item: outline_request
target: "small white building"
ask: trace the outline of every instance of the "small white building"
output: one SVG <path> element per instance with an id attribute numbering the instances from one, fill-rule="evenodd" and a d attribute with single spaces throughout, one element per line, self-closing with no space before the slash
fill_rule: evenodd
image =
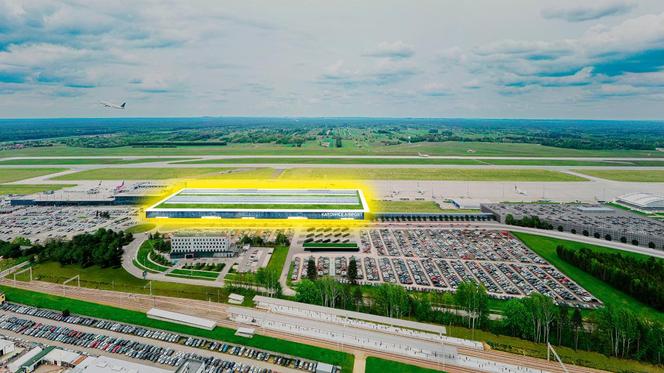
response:
<path id="1" fill-rule="evenodd" d="M 15 345 L 13 341 L 2 339 L 0 339 L 0 356 L 3 356 L 14 352 L 15 350 Z"/>
<path id="2" fill-rule="evenodd" d="M 219 235 L 202 235 L 174 234 L 171 238 L 171 258 L 220 258 L 233 257 L 237 255 L 237 249 L 231 243 L 228 237 Z"/>

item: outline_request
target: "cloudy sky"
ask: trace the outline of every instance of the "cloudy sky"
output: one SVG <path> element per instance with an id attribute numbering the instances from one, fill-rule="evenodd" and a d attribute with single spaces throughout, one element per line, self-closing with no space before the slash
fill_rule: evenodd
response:
<path id="1" fill-rule="evenodd" d="M 660 0 L 609 0 L 547 1 L 521 0 L 295 1 L 285 0 L 245 1 L 58 1 L 0 0 L 0 118 L 25 117 L 175 116 L 226 115 L 275 116 L 384 116 L 534 118 L 664 119 L 664 2 Z M 103 109 L 98 101 L 127 102 L 126 111 Z"/>

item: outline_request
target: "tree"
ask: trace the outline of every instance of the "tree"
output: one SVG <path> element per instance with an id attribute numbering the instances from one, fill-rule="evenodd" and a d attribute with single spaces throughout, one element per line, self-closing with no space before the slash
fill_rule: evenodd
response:
<path id="1" fill-rule="evenodd" d="M 506 302 L 504 311 L 503 326 L 506 331 L 511 335 L 521 338 L 527 338 L 528 332 L 526 328 L 528 324 L 527 310 L 521 299 L 514 298 Z"/>
<path id="2" fill-rule="evenodd" d="M 303 279 L 297 284 L 296 289 L 296 301 L 304 303 L 319 305 L 322 303 L 319 290 L 317 285 L 312 281 L 307 279 Z"/>
<path id="3" fill-rule="evenodd" d="M 312 281 L 317 279 L 318 275 L 315 260 L 313 257 L 309 257 L 307 264 L 307 278 Z"/>
<path id="4" fill-rule="evenodd" d="M 279 273 L 277 270 L 264 268 L 260 268 L 256 273 L 256 280 L 262 287 L 266 289 L 268 295 L 272 297 L 273 296 L 279 296 L 281 291 L 281 287 L 279 281 Z"/>
<path id="5" fill-rule="evenodd" d="M 353 289 L 353 295 L 352 293 L 353 300 L 354 306 L 355 304 L 356 311 L 360 311 L 361 308 L 364 304 L 364 299 L 363 295 L 362 290 L 359 286 L 355 286 Z"/>
<path id="6" fill-rule="evenodd" d="M 484 286 L 473 281 L 463 281 L 458 286 L 455 295 L 456 304 L 464 311 L 463 317 L 467 319 L 467 326 L 473 330 L 477 327 L 481 327 L 481 321 L 487 317 L 488 309 L 488 296 Z"/>
<path id="7" fill-rule="evenodd" d="M 383 283 L 376 289 L 374 301 L 377 311 L 381 314 L 388 317 L 401 318 L 408 310 L 408 295 L 405 289 L 399 285 L 387 283 Z"/>
<path id="8" fill-rule="evenodd" d="M 355 257 L 351 257 L 349 261 L 347 272 L 347 276 L 348 280 L 349 283 L 355 285 L 356 283 L 358 273 L 357 270 L 357 265 Z"/>
<path id="9" fill-rule="evenodd" d="M 574 331 L 574 350 L 578 349 L 578 342 L 579 332 L 583 326 L 583 321 L 581 313 L 579 308 L 578 307 L 574 309 L 571 320 L 572 327 Z"/>

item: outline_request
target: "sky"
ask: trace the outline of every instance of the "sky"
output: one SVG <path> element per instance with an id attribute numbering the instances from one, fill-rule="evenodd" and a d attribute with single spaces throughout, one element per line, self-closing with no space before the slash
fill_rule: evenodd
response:
<path id="1" fill-rule="evenodd" d="M 573 1 L 501 0 L 315 1 L 311 0 L 219 1 L 76 1 L 0 0 L 0 118 L 44 117 L 177 116 L 327 116 L 515 118 L 664 119 L 664 0 L 593 0 Z M 103 108 L 99 101 L 128 102 L 125 110 Z"/>

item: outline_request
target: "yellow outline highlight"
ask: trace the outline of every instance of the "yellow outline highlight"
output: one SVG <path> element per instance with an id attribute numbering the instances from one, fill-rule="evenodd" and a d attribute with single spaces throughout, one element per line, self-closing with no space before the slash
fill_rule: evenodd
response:
<path id="1" fill-rule="evenodd" d="M 368 225 L 371 220 L 371 211 L 375 211 L 373 204 L 375 194 L 371 186 L 360 181 L 348 180 L 270 180 L 263 179 L 249 180 L 221 180 L 199 179 L 183 179 L 175 181 L 158 197 L 147 200 L 140 206 L 138 219 L 140 223 L 151 223 L 156 225 L 159 230 L 166 231 L 171 231 L 183 229 L 231 229 L 235 228 L 258 229 L 279 229 L 298 228 L 339 227 L 360 228 Z M 369 210 L 365 215 L 364 220 L 346 219 L 235 219 L 215 217 L 194 219 L 182 218 L 145 218 L 145 210 L 159 201 L 175 192 L 185 188 L 216 188 L 239 189 L 358 189 L 362 191 Z"/>

